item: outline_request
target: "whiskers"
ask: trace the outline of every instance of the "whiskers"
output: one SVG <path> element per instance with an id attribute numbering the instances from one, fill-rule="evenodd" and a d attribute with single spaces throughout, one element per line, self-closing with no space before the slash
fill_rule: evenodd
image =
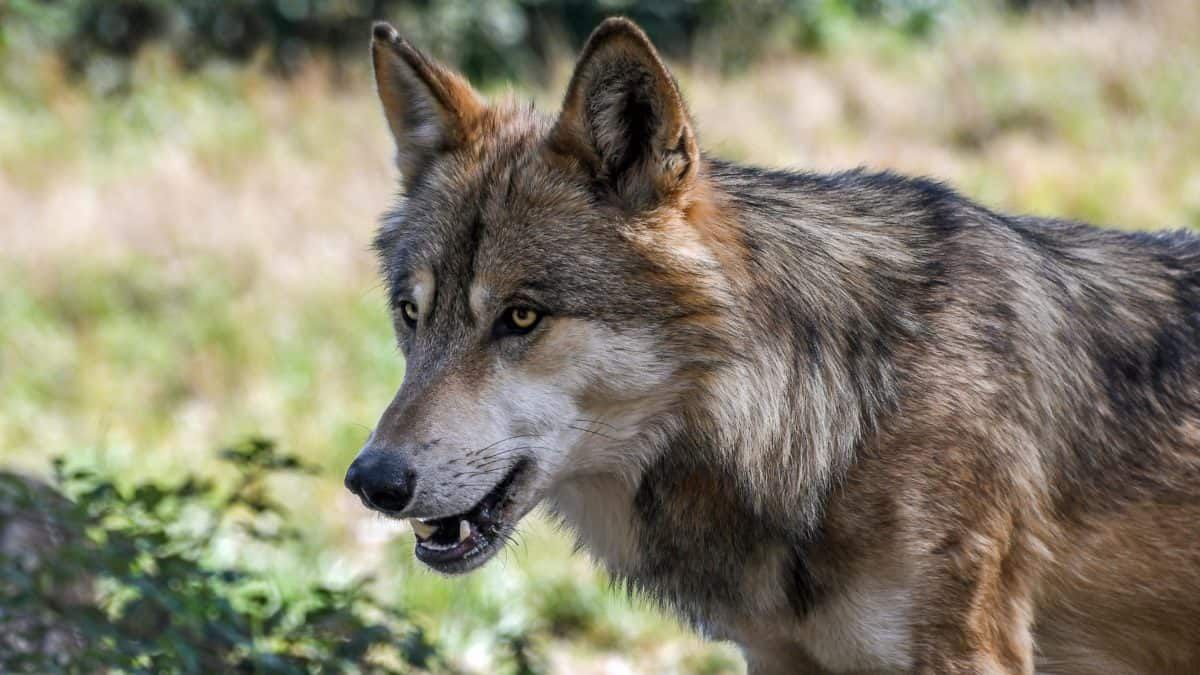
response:
<path id="1" fill-rule="evenodd" d="M 540 434 L 521 434 L 502 439 L 484 447 L 466 453 L 465 457 L 474 457 L 508 441 L 525 438 L 539 438 L 543 436 Z"/>
<path id="2" fill-rule="evenodd" d="M 447 469 L 458 468 L 448 475 L 455 486 L 466 489 L 475 489 L 489 487 L 488 483 L 494 482 L 498 474 L 508 470 L 515 461 L 530 454 L 549 453 L 566 449 L 528 442 L 544 439 L 547 434 L 535 433 L 525 433 L 507 437 L 448 459 L 444 464 Z M 626 429 L 600 419 L 586 418 L 577 418 L 566 421 L 565 428 L 615 444 L 629 443 L 633 440 L 622 435 Z M 547 462 L 536 461 L 535 457 L 531 468 L 537 472 L 544 472 Z"/>
<path id="3" fill-rule="evenodd" d="M 455 479 L 461 487 L 480 487 L 480 482 L 472 479 L 494 476 L 509 467 L 512 457 L 533 450 L 552 450 L 547 446 L 524 445 L 493 453 L 486 459 L 469 463 L 464 470 L 453 475 Z M 536 472 L 542 472 L 541 464 L 534 462 L 525 470 Z"/>
<path id="4" fill-rule="evenodd" d="M 621 442 L 627 440 L 613 435 L 621 433 L 622 430 L 611 424 L 598 420 L 583 418 L 573 420 L 567 424 L 567 428 L 600 437 L 613 442 Z M 590 427 L 592 426 L 601 426 L 606 428 L 608 432 L 602 432 Z M 586 426 L 580 426 L 581 423 Z"/>

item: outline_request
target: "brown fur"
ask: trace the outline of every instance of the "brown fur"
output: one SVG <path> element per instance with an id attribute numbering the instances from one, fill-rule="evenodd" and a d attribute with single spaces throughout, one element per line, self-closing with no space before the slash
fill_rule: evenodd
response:
<path id="1" fill-rule="evenodd" d="M 620 19 L 605 22 L 587 43 L 556 120 L 511 104 L 485 107 L 465 82 L 384 28 L 376 29 L 375 72 L 406 180 L 405 197 L 384 223 L 377 243 L 393 298 L 414 298 L 423 273 L 437 285 L 419 326 L 396 325 L 408 362 L 406 381 L 363 453 L 397 458 L 415 481 L 414 505 L 392 515 L 449 517 L 468 508 L 511 467 L 536 466 L 517 489 L 514 521 L 543 500 L 599 561 L 633 589 L 655 598 L 711 637 L 739 642 L 754 672 L 1099 673 L 1200 673 L 1200 240 L 1185 234 L 1137 235 L 994 213 L 933 182 L 861 172 L 822 176 L 741 168 L 701 155 L 679 88 L 640 29 Z M 490 415 L 518 393 L 489 398 L 494 382 L 524 383 L 541 396 L 557 377 L 580 389 L 555 401 L 580 420 L 548 419 L 539 406 L 506 415 L 503 432 L 561 446 L 494 451 L 490 437 L 446 442 L 465 414 Z M 504 299 L 532 285 L 547 308 L 543 327 L 519 340 L 487 336 Z"/>

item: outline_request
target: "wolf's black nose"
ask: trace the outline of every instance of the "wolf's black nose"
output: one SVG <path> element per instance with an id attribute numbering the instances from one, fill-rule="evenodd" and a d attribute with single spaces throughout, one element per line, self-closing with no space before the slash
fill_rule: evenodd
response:
<path id="1" fill-rule="evenodd" d="M 402 511 L 412 497 L 413 473 L 399 451 L 370 447 L 363 450 L 348 469 L 344 482 L 347 489 L 361 498 L 366 506 L 387 513 L 396 513 Z"/>

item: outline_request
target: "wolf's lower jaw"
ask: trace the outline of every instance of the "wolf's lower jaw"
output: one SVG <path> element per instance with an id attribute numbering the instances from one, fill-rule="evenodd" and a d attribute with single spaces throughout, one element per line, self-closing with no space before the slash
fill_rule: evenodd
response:
<path id="1" fill-rule="evenodd" d="M 410 523 L 416 537 L 415 554 L 417 558 L 434 570 L 444 574 L 461 574 L 481 566 L 500 549 L 524 512 L 513 499 L 514 488 L 524 487 L 532 467 L 529 460 L 522 460 L 486 495 L 471 509 L 460 514 L 427 520 L 411 519 Z"/>

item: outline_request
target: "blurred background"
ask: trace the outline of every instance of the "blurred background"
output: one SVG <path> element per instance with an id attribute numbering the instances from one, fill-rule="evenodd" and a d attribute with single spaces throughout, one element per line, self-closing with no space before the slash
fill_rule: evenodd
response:
<path id="1" fill-rule="evenodd" d="M 1200 228 L 1200 4 L 1190 0 L 1103 1 L 797 0 L 492 0 L 0 0 L 0 635 L 0 671 L 147 670 L 715 673 L 743 671 L 736 650 L 703 641 L 611 583 L 544 520 L 529 519 L 515 545 L 480 572 L 466 578 L 442 579 L 414 564 L 407 528 L 370 515 L 341 487 L 341 476 L 404 375 L 369 245 L 376 219 L 397 191 L 391 142 L 373 94 L 366 50 L 371 19 L 388 19 L 420 47 L 463 70 L 490 96 L 512 91 L 553 112 L 570 72 L 573 54 L 600 18 L 624 13 L 641 23 L 667 56 L 692 107 L 702 145 L 715 154 L 755 164 L 825 171 L 864 165 L 938 177 L 996 209 L 1076 218 L 1127 228 Z"/>

